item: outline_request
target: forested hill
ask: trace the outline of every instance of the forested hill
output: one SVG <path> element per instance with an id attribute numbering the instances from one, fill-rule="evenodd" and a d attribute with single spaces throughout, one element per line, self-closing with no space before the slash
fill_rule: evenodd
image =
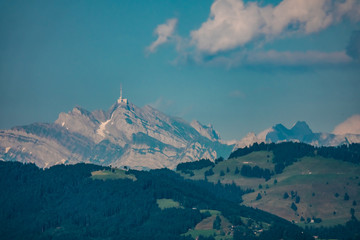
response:
<path id="1" fill-rule="evenodd" d="M 239 157 L 244 156 L 253 152 L 262 151 L 272 151 L 274 154 L 273 162 L 275 163 L 275 173 L 281 173 L 285 167 L 290 165 L 295 162 L 299 159 L 303 157 L 309 156 L 310 157 L 315 155 L 327 158 L 332 158 L 338 160 L 360 164 L 360 143 L 355 143 L 348 145 L 343 145 L 336 147 L 315 147 L 311 145 L 303 143 L 288 142 L 278 143 L 279 144 L 271 143 L 267 144 L 263 143 L 259 144 L 255 142 L 251 147 L 240 148 L 236 150 L 230 154 L 229 159 L 235 158 Z"/>
<path id="2" fill-rule="evenodd" d="M 234 185 L 213 184 L 208 182 L 185 180 L 176 173 L 167 169 L 155 170 L 148 172 L 131 170 L 126 172 L 121 170 L 86 164 L 68 165 L 59 165 L 43 170 L 32 164 L 24 164 L 16 162 L 0 162 L 0 202 L 1 206 L 0 215 L 0 235 L 2 239 L 192 239 L 200 232 L 194 228 L 208 219 L 215 219 L 214 224 L 214 234 L 206 239 L 212 239 L 214 235 L 221 236 L 225 239 L 276 239 L 280 236 L 285 239 L 311 239 L 310 235 L 300 228 L 283 219 L 262 211 L 239 205 L 242 196 L 246 191 Z"/>

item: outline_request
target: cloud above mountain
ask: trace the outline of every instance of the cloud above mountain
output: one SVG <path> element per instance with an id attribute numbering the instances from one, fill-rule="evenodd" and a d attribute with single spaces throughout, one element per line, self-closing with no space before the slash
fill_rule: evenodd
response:
<path id="1" fill-rule="evenodd" d="M 358 115 L 354 115 L 338 125 L 334 128 L 333 133 L 338 135 L 349 134 L 360 134 L 360 114 L 356 114 Z"/>
<path id="2" fill-rule="evenodd" d="M 267 5 L 263 7 L 256 2 L 250 2 L 246 3 L 242 0 L 216 0 L 211 7 L 210 16 L 207 21 L 203 23 L 199 29 L 191 32 L 191 36 L 192 40 L 199 50 L 210 53 L 229 50 L 246 44 L 258 38 L 265 39 L 271 39 L 296 32 L 303 34 L 309 34 L 320 31 L 341 20 L 344 16 L 348 16 L 356 21 L 360 19 L 360 2 L 353 0 L 347 0 L 343 2 L 337 1 L 319 0 L 315 1 L 301 0 L 284 0 L 276 6 Z"/>
<path id="3" fill-rule="evenodd" d="M 208 63 L 229 66 L 265 64 L 270 63 L 277 65 L 289 65 L 330 64 L 347 63 L 356 58 L 357 54 L 356 48 L 357 38 L 353 37 L 347 50 L 328 51 L 311 49 L 307 50 L 293 51 L 270 49 L 265 50 L 264 46 L 279 39 L 290 38 L 294 36 L 307 36 L 321 31 L 346 19 L 355 22 L 360 21 L 360 2 L 356 0 L 318 0 L 314 1 L 304 0 L 282 0 L 278 5 L 265 4 L 261 1 L 227 0 L 215 0 L 211 6 L 208 19 L 197 29 L 190 31 L 189 38 L 181 38 L 182 46 L 177 48 L 182 58 L 198 63 Z M 149 52 L 154 52 L 159 45 L 169 41 L 173 33 L 177 22 L 175 18 L 157 27 L 155 31 L 159 38 L 148 47 Z M 355 57 L 351 53 L 355 53 Z"/>
<path id="4" fill-rule="evenodd" d="M 248 51 L 246 50 L 234 52 L 226 55 L 219 54 L 208 59 L 199 57 L 196 58 L 197 63 L 200 64 L 209 66 L 214 65 L 218 65 L 225 66 L 230 68 L 232 67 L 252 65 L 263 65 L 272 66 L 276 65 L 287 66 L 304 66 L 344 64 L 348 63 L 352 61 L 351 57 L 347 55 L 345 51 L 328 52 L 314 51 L 282 51 L 270 50 L 266 51 L 260 50 L 252 50 Z"/>
<path id="5" fill-rule="evenodd" d="M 178 21 L 176 18 L 171 18 L 173 19 L 169 19 L 163 24 L 161 24 L 157 26 L 154 32 L 157 36 L 157 38 L 151 45 L 147 47 L 147 50 L 151 53 L 155 52 L 159 46 L 166 43 L 171 40 L 172 37 Z"/>

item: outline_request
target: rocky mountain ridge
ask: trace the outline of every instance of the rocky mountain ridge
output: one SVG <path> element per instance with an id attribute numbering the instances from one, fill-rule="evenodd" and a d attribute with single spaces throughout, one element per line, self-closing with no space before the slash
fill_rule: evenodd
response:
<path id="1" fill-rule="evenodd" d="M 119 167 L 126 166 L 139 169 L 156 168 L 174 168 L 178 163 L 206 158 L 213 160 L 221 156 L 227 157 L 230 153 L 234 146 L 221 143 L 219 134 L 213 129 L 211 125 L 205 126 L 195 120 L 190 124 L 180 118 L 171 117 L 149 106 L 140 108 L 130 102 L 119 99 L 108 111 L 98 110 L 90 112 L 80 107 L 74 107 L 69 113 L 60 113 L 55 123 L 37 123 L 0 131 L 0 159 L 7 160 L 14 160 L 22 162 L 33 162 L 40 167 L 48 167 L 56 164 L 86 162 L 104 165 L 110 165 Z"/>
<path id="2" fill-rule="evenodd" d="M 178 163 L 198 160 L 202 158 L 213 160 L 219 157 L 227 158 L 234 149 L 251 145 L 256 142 L 275 143 L 287 141 L 302 142 L 318 146 L 336 146 L 341 144 L 360 143 L 360 134 L 348 134 L 314 133 L 306 123 L 299 121 L 290 130 L 280 123 L 258 134 L 250 133 L 239 141 L 230 144 L 222 140 L 219 133 L 210 125 L 204 125 L 197 121 L 187 122 L 180 118 L 169 116 L 148 105 L 141 108 L 121 97 L 106 111 L 102 110 L 88 111 L 81 107 L 77 106 L 67 113 L 60 113 L 58 119 L 53 123 L 36 123 L 24 126 L 14 127 L 9 130 L 0 130 L 0 160 L 11 161 L 32 162 L 41 167 L 48 167 L 58 164 L 72 164 L 83 162 L 120 167 L 125 166 L 138 169 L 175 168 Z"/>
<path id="3" fill-rule="evenodd" d="M 265 142 L 266 143 L 276 143 L 289 141 L 296 142 L 301 142 L 310 144 L 314 146 L 336 146 L 344 144 L 360 143 L 360 134 L 345 134 L 323 133 L 317 133 L 313 132 L 305 121 L 297 121 L 290 129 L 281 124 L 277 124 L 274 126 L 265 130 L 257 135 L 252 132 L 248 133 L 246 136 L 236 143 L 235 149 L 251 145 L 256 142 L 257 143 Z"/>

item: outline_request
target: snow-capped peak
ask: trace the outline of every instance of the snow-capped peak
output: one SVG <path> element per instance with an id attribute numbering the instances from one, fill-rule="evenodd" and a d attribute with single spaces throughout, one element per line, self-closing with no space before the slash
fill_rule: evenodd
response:
<path id="1" fill-rule="evenodd" d="M 343 122 L 336 126 L 334 130 L 333 129 L 333 133 L 338 135 L 351 134 L 360 134 L 360 114 L 356 114 L 358 115 L 354 115 L 347 119 Z"/>

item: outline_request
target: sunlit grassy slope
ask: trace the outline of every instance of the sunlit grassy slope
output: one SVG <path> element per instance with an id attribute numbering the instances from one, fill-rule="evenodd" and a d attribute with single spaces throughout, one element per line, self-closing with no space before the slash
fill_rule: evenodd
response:
<path id="1" fill-rule="evenodd" d="M 360 166 L 356 164 L 332 159 L 324 158 L 319 156 L 302 158 L 297 162 L 290 166 L 286 167 L 282 174 L 275 175 L 268 181 L 262 178 L 248 178 L 235 173 L 236 166 L 240 171 L 243 165 L 246 164 L 253 166 L 257 165 L 262 168 L 274 169 L 274 165 L 272 161 L 273 156 L 272 152 L 261 151 L 251 153 L 245 156 L 224 161 L 216 165 L 213 169 L 214 175 L 207 177 L 208 181 L 226 183 L 235 183 L 244 188 L 251 188 L 256 191 L 243 196 L 244 204 L 252 207 L 261 209 L 302 225 L 308 224 L 310 226 L 343 224 L 351 218 L 350 209 L 353 208 L 358 219 L 360 218 Z M 181 173 L 184 177 L 192 179 L 204 179 L 204 172 L 210 169 L 210 167 L 193 171 L 194 176 Z M 305 223 L 308 218 L 321 218 L 321 223 Z M 291 207 L 293 202 L 297 208 L 296 212 Z M 345 193 L 349 195 L 349 200 L 344 200 Z M 262 198 L 259 200 L 255 200 L 260 192 Z M 289 194 L 289 198 L 284 199 L 285 192 Z M 299 197 L 300 201 L 297 204 L 295 195 Z M 302 216 L 306 221 L 300 221 Z M 225 175 L 221 176 L 221 170 Z M 294 193 L 292 198 L 291 192 Z M 274 182 L 275 178 L 277 183 Z"/>
<path id="2" fill-rule="evenodd" d="M 128 174 L 123 170 L 119 169 L 113 169 L 109 170 L 103 170 L 95 171 L 91 173 L 91 178 L 95 180 L 95 179 L 102 180 L 106 180 L 123 179 L 127 178 L 135 181 L 136 179 L 136 177 L 134 175 Z"/>
<path id="3" fill-rule="evenodd" d="M 163 210 L 169 208 L 181 208 L 180 203 L 176 201 L 175 201 L 172 199 L 167 199 L 163 198 L 165 199 L 157 199 L 157 203 L 159 208 Z"/>

